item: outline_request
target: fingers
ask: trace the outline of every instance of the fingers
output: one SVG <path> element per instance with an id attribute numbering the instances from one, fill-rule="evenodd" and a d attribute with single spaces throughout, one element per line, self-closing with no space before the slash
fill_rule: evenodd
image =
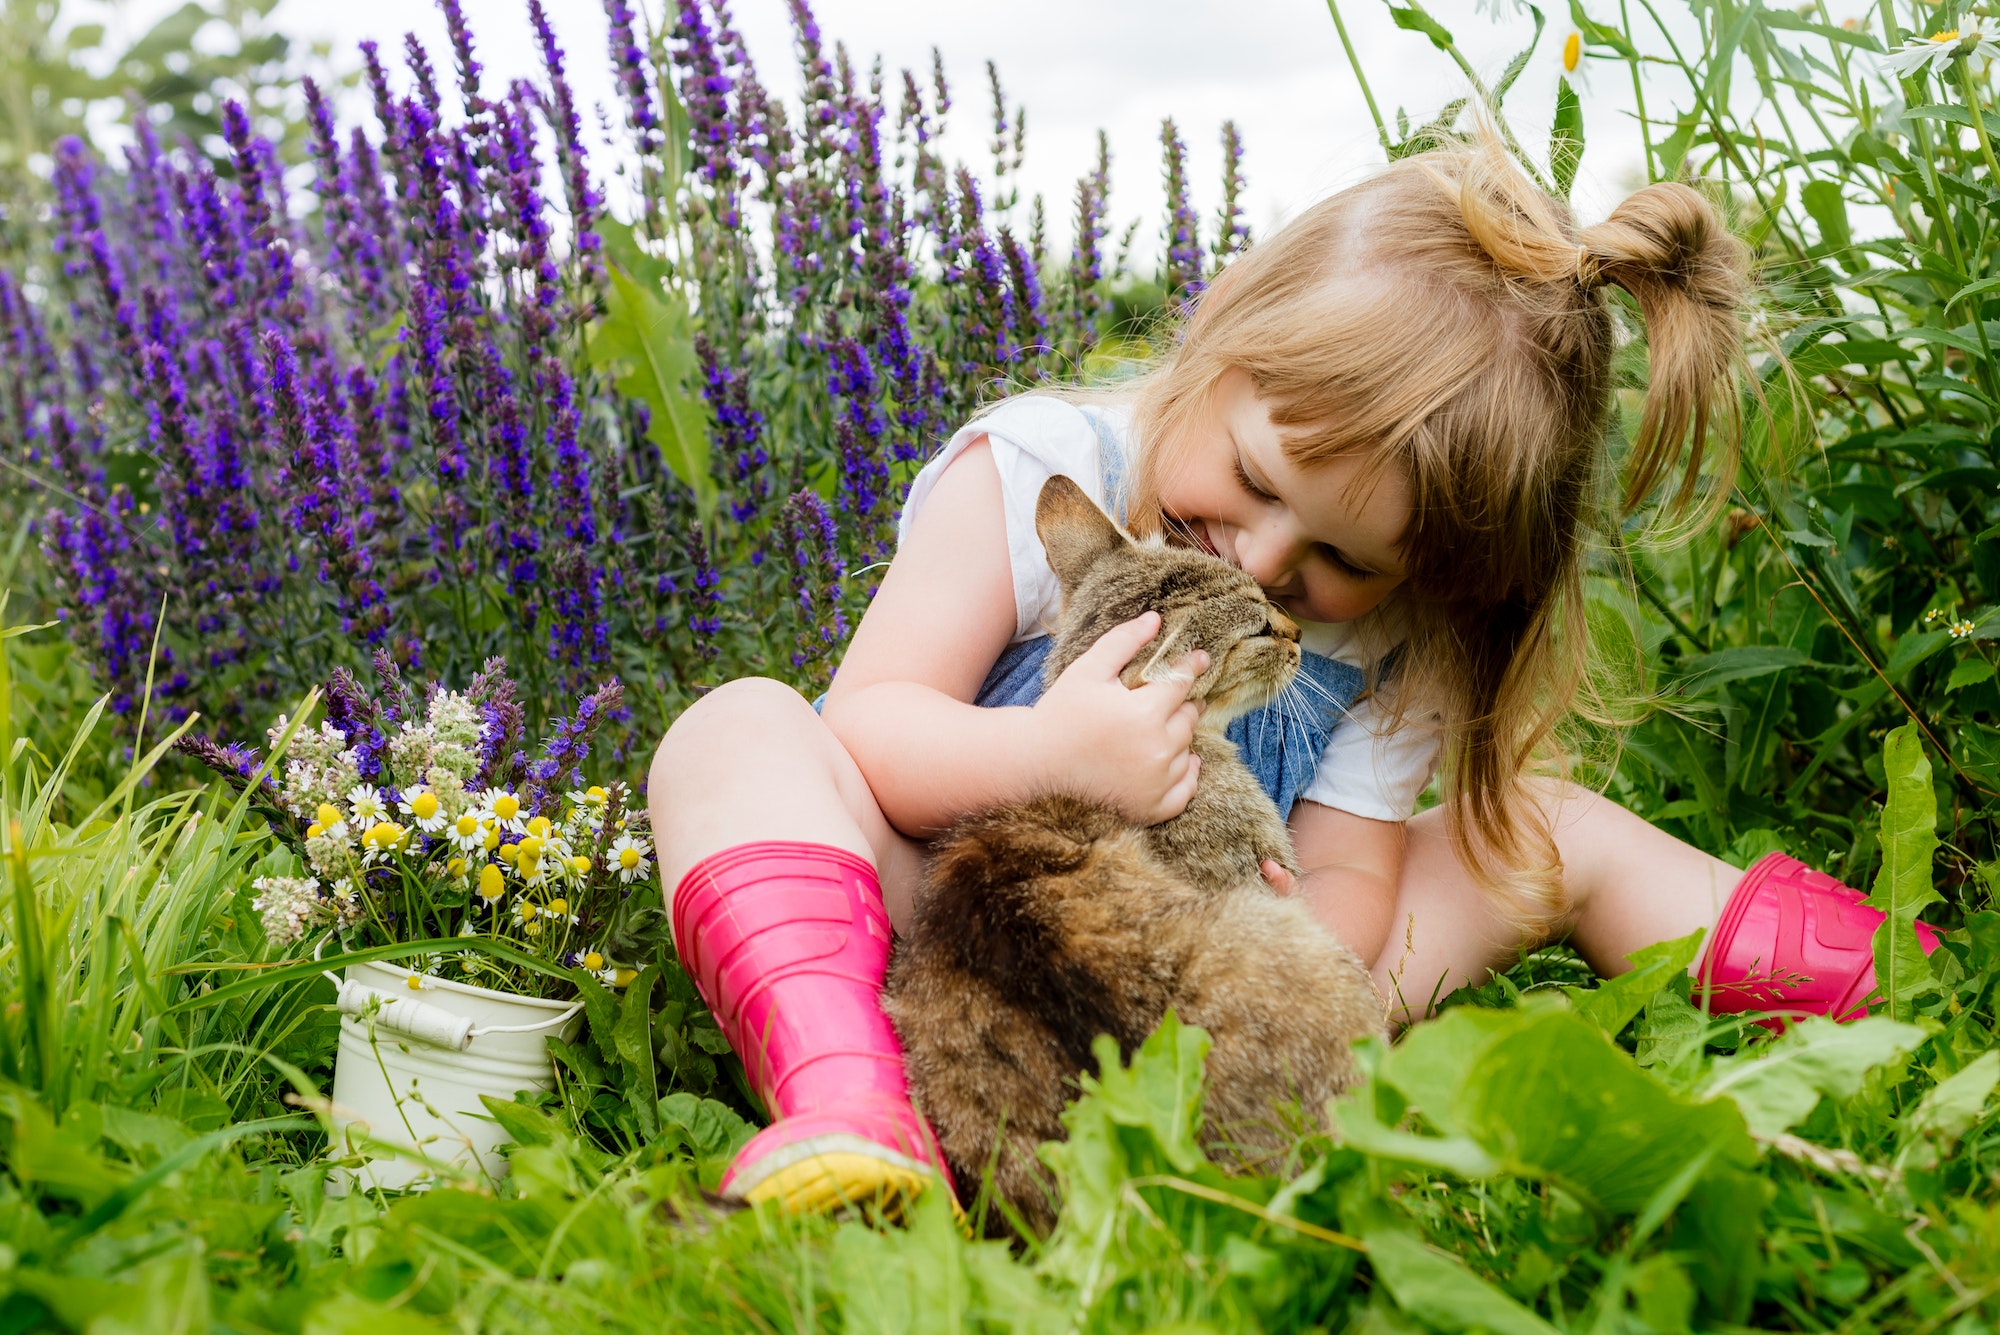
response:
<path id="1" fill-rule="evenodd" d="M 1211 659 L 1205 650 L 1195 650 L 1176 661 L 1170 666 L 1166 674 L 1138 688 L 1141 693 L 1150 692 L 1158 703 L 1163 717 L 1186 701 L 1193 684 L 1207 669 Z"/>
<path id="2" fill-rule="evenodd" d="M 1159 633 L 1160 617 L 1156 612 L 1149 611 L 1108 631 L 1088 650 L 1071 665 L 1070 671 L 1082 671 L 1093 677 L 1106 680 L 1116 678 L 1136 654 Z"/>
<path id="3" fill-rule="evenodd" d="M 1290 872 L 1274 860 L 1266 859 L 1260 865 L 1260 871 L 1266 881 L 1279 895 L 1290 895 L 1295 888 L 1295 879 Z"/>
<path id="4" fill-rule="evenodd" d="M 1153 824 L 1171 819 L 1181 814 L 1192 799 L 1199 780 L 1200 760 L 1198 755 L 1190 753 L 1186 756 L 1186 766 L 1179 778 L 1175 780 L 1162 801 Z"/>

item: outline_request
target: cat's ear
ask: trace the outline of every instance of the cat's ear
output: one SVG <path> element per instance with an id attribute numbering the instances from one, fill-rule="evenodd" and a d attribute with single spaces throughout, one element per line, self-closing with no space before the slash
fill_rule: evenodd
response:
<path id="1" fill-rule="evenodd" d="M 1046 551 L 1050 566 L 1065 592 L 1074 587 L 1097 562 L 1113 552 L 1130 545 L 1131 541 L 1072 479 L 1059 474 L 1050 477 L 1039 494 L 1036 512 L 1036 529 Z"/>

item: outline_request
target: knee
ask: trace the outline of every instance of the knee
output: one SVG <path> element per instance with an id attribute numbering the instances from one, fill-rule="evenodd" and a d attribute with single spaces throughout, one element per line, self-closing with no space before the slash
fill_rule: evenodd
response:
<path id="1" fill-rule="evenodd" d="M 666 762 L 683 761 L 692 753 L 724 753 L 755 737 L 768 737 L 772 731 L 796 731 L 800 726 L 818 724 L 818 715 L 804 696 L 785 683 L 766 677 L 738 677 L 713 689 L 686 707 L 667 729 L 652 757 L 655 772 Z"/>

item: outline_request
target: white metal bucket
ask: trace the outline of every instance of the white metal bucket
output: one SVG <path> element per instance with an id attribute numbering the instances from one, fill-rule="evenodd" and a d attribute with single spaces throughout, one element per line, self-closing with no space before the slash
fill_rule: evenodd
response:
<path id="1" fill-rule="evenodd" d="M 481 1094 L 509 1101 L 517 1091 L 553 1088 L 555 1068 L 545 1040 L 552 1035 L 571 1041 L 582 1024 L 581 1003 L 525 997 L 424 975 L 419 989 L 410 987 L 411 972 L 395 964 L 372 962 L 348 966 L 345 978 L 336 980 L 341 1021 L 332 1097 L 333 1153 L 341 1156 L 371 1140 L 403 1148 L 432 1161 L 476 1168 L 497 1181 L 507 1165 L 498 1148 L 510 1139 L 480 1101 Z M 419 1159 L 384 1152 L 353 1173 L 358 1185 L 402 1190 L 429 1171 Z M 331 1176 L 329 1188 L 344 1189 L 346 1173 Z"/>

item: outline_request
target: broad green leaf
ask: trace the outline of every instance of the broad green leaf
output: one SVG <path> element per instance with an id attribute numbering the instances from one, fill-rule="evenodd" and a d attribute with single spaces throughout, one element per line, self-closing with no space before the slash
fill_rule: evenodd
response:
<path id="1" fill-rule="evenodd" d="M 1690 662 L 1686 674 L 1675 684 L 1680 693 L 1690 695 L 1700 693 L 1726 683 L 1751 679 L 1811 663 L 1810 655 L 1797 648 L 1780 645 L 1743 645 L 1720 650 L 1697 657 Z M 1815 545 L 1831 541 L 1808 533 Z"/>
<path id="2" fill-rule="evenodd" d="M 1438 50 L 1450 50 L 1454 43 L 1453 35 L 1434 19 L 1418 3 L 1405 7 L 1390 5 L 1390 16 L 1397 27 L 1425 35 Z"/>
<path id="3" fill-rule="evenodd" d="M 1848 249 L 1852 242 L 1842 185 L 1838 181 L 1821 179 L 1808 182 L 1800 191 L 1801 203 L 1820 229 L 1822 243 L 1831 251 L 1840 252 Z"/>
<path id="4" fill-rule="evenodd" d="M 1992 664 L 1984 658 L 1968 657 L 1955 664 L 1946 684 L 1948 690 L 1955 691 L 1969 685 L 1975 685 L 1992 679 L 1996 674 Z"/>
<path id="5" fill-rule="evenodd" d="M 1496 1335 L 1558 1335 L 1556 1328 L 1489 1282 L 1472 1273 L 1457 1259 L 1428 1245 L 1414 1235 L 1394 1227 L 1381 1227 L 1363 1234 L 1374 1273 L 1402 1309 L 1439 1332 L 1481 1331 Z"/>
<path id="6" fill-rule="evenodd" d="M 613 368 L 618 391 L 647 405 L 649 415 L 648 438 L 659 447 L 664 465 L 696 495 L 698 509 L 705 519 L 713 515 L 717 489 L 709 472 L 708 410 L 688 387 L 698 373 L 691 314 L 684 295 L 667 285 L 672 266 L 642 249 L 629 227 L 607 225 L 604 231 L 609 288 L 605 317 L 591 330 L 587 358 L 592 366 Z"/>
<path id="7" fill-rule="evenodd" d="M 1382 1064 L 1380 1078 L 1413 1098 L 1444 1134 L 1472 1140 L 1512 1173 L 1554 1180 L 1613 1214 L 1635 1212 L 1697 1156 L 1712 1151 L 1720 1163 L 1752 1164 L 1756 1151 L 1734 1106 L 1723 1102 L 1687 1103 L 1646 1074 L 1591 1021 L 1560 1006 L 1486 1013 L 1493 1019 L 1447 1027 L 1444 1022 L 1472 1008 L 1457 1008 L 1434 1025 L 1417 1026 Z"/>
<path id="8" fill-rule="evenodd" d="M 658 1135 L 657 1107 L 658 1095 L 656 1064 L 652 1041 L 650 1001 L 659 969 L 657 962 L 646 966 L 630 984 L 622 1001 L 614 1035 L 615 1045 L 623 1067 L 626 1094 L 642 1134 L 650 1140 Z"/>
<path id="9" fill-rule="evenodd" d="M 1689 112 L 1679 116 L 1675 129 L 1658 147 L 1658 173 L 1655 180 L 1674 180 L 1680 176 L 1684 161 L 1701 126 L 1697 113 Z"/>
<path id="10" fill-rule="evenodd" d="M 1342 1141 L 1348 1147 L 1372 1157 L 1438 1169 L 1470 1180 L 1490 1177 L 1504 1170 L 1504 1165 L 1480 1145 L 1466 1136 L 1425 1136 L 1385 1126 L 1372 1114 L 1372 1091 L 1365 1086 L 1351 1097 L 1338 1100 L 1331 1107 L 1340 1128 Z"/>
<path id="11" fill-rule="evenodd" d="M 1938 1143 L 1938 1150 L 1946 1152 L 1979 1121 L 1996 1086 L 2000 1084 L 2000 1049 L 1989 1049 L 1961 1070 L 1932 1088 L 1901 1121 L 1904 1135 L 1927 1137 Z"/>
<path id="12" fill-rule="evenodd" d="M 1615 1038 L 1662 989 L 1686 974 L 1699 949 L 1704 932 L 1699 930 L 1685 937 L 1649 946 L 1633 952 L 1628 958 L 1631 967 L 1625 973 L 1603 981 L 1596 989 L 1564 988 L 1578 1012 L 1598 1025 L 1609 1036 Z"/>
<path id="13" fill-rule="evenodd" d="M 1550 170 L 1558 195 L 1567 200 L 1585 147 L 1585 135 L 1580 103 L 1567 78 L 1559 76 L 1555 116 L 1552 126 L 1549 154 Z"/>
<path id="14" fill-rule="evenodd" d="M 1934 888 L 1933 861 L 1938 842 L 1935 830 L 1937 814 L 1931 767 L 1916 723 L 1912 721 L 1889 733 L 1884 744 L 1883 760 L 1888 792 L 1879 827 L 1882 862 L 1872 893 L 1864 903 L 1886 916 L 1873 941 L 1877 988 L 1891 1016 L 1909 1018 L 1916 998 L 1933 987 L 1933 981 L 1913 925 L 1922 908 L 1942 900 Z"/>
<path id="15" fill-rule="evenodd" d="M 1944 313 L 1949 314 L 1950 310 L 1960 302 L 2000 288 L 2000 276 L 1993 276 L 1970 283 L 1963 287 L 1951 297 L 1944 307 Z"/>
<path id="16" fill-rule="evenodd" d="M 1845 1099 L 1856 1095 L 1867 1072 L 1910 1053 L 1924 1037 L 1922 1029 L 1881 1016 L 1869 1016 L 1844 1024 L 1814 1015 L 1795 1024 L 1775 1042 L 1745 1054 L 1718 1059 L 1700 1090 L 1705 1097 L 1734 1100 L 1753 1134 L 1769 1140 L 1805 1119 L 1822 1097 Z"/>

